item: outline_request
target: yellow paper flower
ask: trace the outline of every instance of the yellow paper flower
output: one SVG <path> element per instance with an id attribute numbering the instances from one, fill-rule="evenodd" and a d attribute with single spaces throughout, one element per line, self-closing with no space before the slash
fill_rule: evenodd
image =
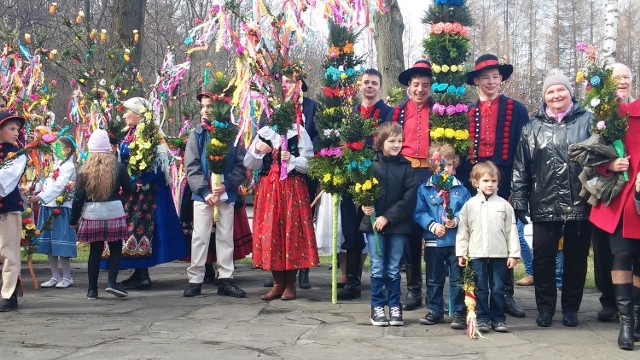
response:
<path id="1" fill-rule="evenodd" d="M 457 72 L 458 70 L 458 66 L 456 65 L 452 65 L 450 69 L 452 73 L 453 72 Z"/>
<path id="2" fill-rule="evenodd" d="M 379 184 L 378 180 L 375 178 L 373 178 L 372 181 L 372 183 L 376 185 Z"/>
<path id="3" fill-rule="evenodd" d="M 325 175 L 324 173 L 323 179 L 322 181 L 326 183 L 328 183 L 331 179 L 331 174 L 327 173 Z"/>
<path id="4" fill-rule="evenodd" d="M 356 183 L 355 186 L 355 191 L 359 193 L 361 191 L 362 185 L 360 183 Z"/>
<path id="5" fill-rule="evenodd" d="M 345 180 L 342 176 L 334 176 L 333 181 L 333 185 L 337 185 L 336 186 L 343 184 L 345 181 Z"/>
<path id="6" fill-rule="evenodd" d="M 437 74 L 438 73 L 442 70 L 441 69 L 440 65 L 434 64 L 432 67 L 433 72 Z"/>
<path id="7" fill-rule="evenodd" d="M 445 132 L 444 128 L 436 128 L 430 131 L 430 136 L 434 139 L 439 139 L 443 137 Z"/>
<path id="8" fill-rule="evenodd" d="M 458 140 L 464 140 L 468 139 L 469 135 L 467 130 L 456 130 L 455 133 L 455 139 Z"/>
<path id="9" fill-rule="evenodd" d="M 62 196 L 58 196 L 57 198 L 56 196 L 56 201 L 58 204 L 62 204 L 64 201 L 64 197 Z"/>
<path id="10" fill-rule="evenodd" d="M 142 171 L 143 170 L 147 168 L 147 165 L 145 161 L 141 161 L 143 162 L 140 162 L 139 167 Z"/>
<path id="11" fill-rule="evenodd" d="M 446 65 L 442 65 L 441 69 L 443 73 L 444 72 L 445 73 L 449 71 L 449 66 L 445 64 Z"/>
<path id="12" fill-rule="evenodd" d="M 363 191 L 366 191 L 371 189 L 372 188 L 372 184 L 371 180 L 366 180 L 364 184 L 362 186 Z"/>
<path id="13" fill-rule="evenodd" d="M 35 225 L 32 223 L 28 224 L 24 227 L 28 230 L 32 230 L 35 229 Z"/>
<path id="14" fill-rule="evenodd" d="M 585 79 L 584 73 L 581 69 L 576 75 L 576 80 L 574 80 L 578 83 L 582 83 Z"/>
<path id="15" fill-rule="evenodd" d="M 448 128 L 444 130 L 444 133 L 445 137 L 449 138 L 453 138 L 455 135 L 455 130 L 450 128 Z"/>

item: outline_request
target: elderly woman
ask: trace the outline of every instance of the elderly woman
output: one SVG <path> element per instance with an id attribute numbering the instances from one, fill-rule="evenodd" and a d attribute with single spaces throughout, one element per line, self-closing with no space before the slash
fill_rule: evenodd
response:
<path id="1" fill-rule="evenodd" d="M 166 175 L 168 164 L 168 147 L 159 133 L 160 138 L 155 163 L 150 169 L 137 177 L 133 176 L 132 180 L 136 182 L 137 188 L 136 192 L 127 198 L 123 199 L 129 227 L 129 237 L 123 243 L 123 257 L 121 263 L 121 269 L 134 268 L 134 272 L 129 279 L 122 282 L 126 289 L 148 289 L 151 284 L 148 268 L 160 264 L 182 258 L 188 254 L 188 248 L 174 204 Z M 127 128 L 127 133 L 119 145 L 119 152 L 121 160 L 125 165 L 129 164 L 131 152 L 130 144 L 138 137 L 137 127 L 147 112 L 151 111 L 149 102 L 142 97 L 135 97 L 122 102 L 123 107 L 127 110 L 123 115 Z"/>
<path id="2" fill-rule="evenodd" d="M 523 128 L 514 163 L 512 182 L 512 203 L 518 217 L 524 224 L 529 209 L 533 226 L 533 235 L 535 286 L 535 294 L 538 311 L 537 326 L 550 327 L 556 307 L 557 293 L 555 282 L 555 260 L 560 239 L 564 236 L 564 263 L 563 288 L 561 300 L 564 326 L 574 327 L 578 325 L 577 313 L 581 303 L 587 268 L 587 259 L 590 242 L 591 227 L 588 221 L 590 206 L 579 197 L 581 186 L 578 176 L 582 169 L 581 165 L 569 162 L 568 153 L 569 145 L 583 141 L 590 137 L 592 114 L 572 99 L 572 90 L 570 81 L 560 70 L 554 69 L 547 76 L 543 84 L 543 103 L 529 123 Z"/>
<path id="3" fill-rule="evenodd" d="M 640 168 L 640 142 L 637 137 L 640 132 L 640 99 L 633 102 L 620 104 L 620 113 L 628 116 L 628 128 L 627 133 L 623 140 L 628 156 L 614 160 L 598 169 L 605 177 L 617 172 L 628 172 L 630 181 L 626 182 L 620 194 L 607 205 L 601 202 L 594 207 L 590 217 L 592 223 L 607 234 L 611 251 L 614 256 L 611 271 L 611 275 L 616 304 L 621 320 L 621 326 L 618 342 L 619 348 L 627 350 L 633 350 L 635 341 L 640 340 L 640 326 L 636 323 L 634 335 L 634 323 L 639 321 L 640 313 L 640 217 L 636 208 L 633 178 Z M 634 302 L 636 307 L 634 320 Z"/>

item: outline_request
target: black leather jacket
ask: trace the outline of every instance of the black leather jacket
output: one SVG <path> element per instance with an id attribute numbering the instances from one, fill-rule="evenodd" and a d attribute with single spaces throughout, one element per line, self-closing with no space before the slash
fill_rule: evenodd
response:
<path id="1" fill-rule="evenodd" d="M 523 128 L 521 138 L 517 148 L 513 170 L 512 183 L 512 204 L 515 210 L 530 210 L 530 215 L 533 222 L 574 220 L 587 220 L 589 215 L 590 207 L 585 200 L 579 197 L 581 185 L 578 177 L 582 170 L 582 165 L 569 161 L 568 150 L 570 145 L 586 140 L 591 134 L 591 122 L 592 114 L 574 101 L 574 108 L 564 119 L 562 123 L 557 123 L 554 119 L 547 116 L 545 110 L 547 106 L 543 103 L 529 123 Z"/>

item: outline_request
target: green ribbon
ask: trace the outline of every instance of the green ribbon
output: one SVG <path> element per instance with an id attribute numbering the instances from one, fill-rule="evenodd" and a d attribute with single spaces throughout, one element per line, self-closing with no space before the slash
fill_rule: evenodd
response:
<path id="1" fill-rule="evenodd" d="M 622 141 L 623 140 L 616 140 L 612 142 L 612 144 L 618 156 L 621 158 L 625 156 L 625 152 L 624 145 Z M 629 181 L 628 172 L 626 171 L 622 173 L 625 180 L 625 181 Z"/>

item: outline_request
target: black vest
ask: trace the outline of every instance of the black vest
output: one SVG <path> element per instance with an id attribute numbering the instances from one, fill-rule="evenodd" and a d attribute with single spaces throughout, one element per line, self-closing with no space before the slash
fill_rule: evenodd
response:
<path id="1" fill-rule="evenodd" d="M 6 213 L 11 212 L 18 211 L 22 212 L 24 210 L 23 205 L 23 200 L 20 194 L 19 185 L 14 190 L 5 197 L 0 196 L 0 213 Z M 0 160 L 4 161 L 8 153 L 16 152 L 20 149 L 13 144 L 9 143 L 2 143 L 0 146 Z"/>

